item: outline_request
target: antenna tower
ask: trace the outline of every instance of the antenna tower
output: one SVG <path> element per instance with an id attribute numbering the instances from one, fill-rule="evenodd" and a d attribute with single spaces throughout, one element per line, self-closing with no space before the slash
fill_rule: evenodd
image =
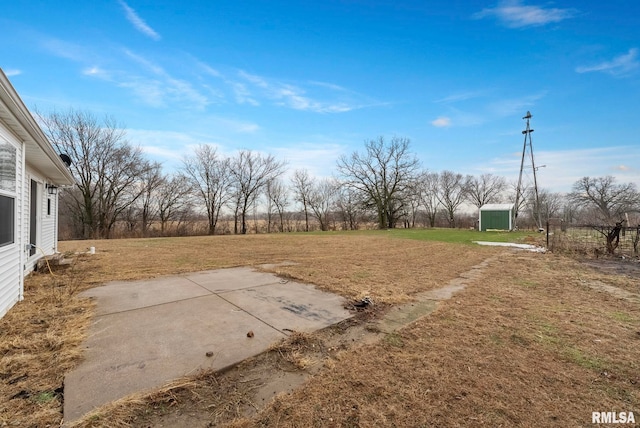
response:
<path id="1" fill-rule="evenodd" d="M 524 138 L 523 148 L 520 169 L 518 184 L 516 190 L 514 228 L 517 229 L 517 222 L 519 211 L 519 206 L 525 197 L 522 185 L 523 175 L 524 168 L 531 168 L 533 173 L 534 193 L 534 215 L 539 231 L 542 227 L 540 213 L 540 207 L 537 180 L 537 168 L 535 164 L 531 135 L 534 130 L 530 128 L 530 120 L 532 116 L 528 110 L 526 114 L 523 118 L 526 122 L 526 129 L 522 131 Z M 530 159 L 530 165 L 525 165 L 525 159 Z M 529 156 L 526 155 L 528 151 Z"/>

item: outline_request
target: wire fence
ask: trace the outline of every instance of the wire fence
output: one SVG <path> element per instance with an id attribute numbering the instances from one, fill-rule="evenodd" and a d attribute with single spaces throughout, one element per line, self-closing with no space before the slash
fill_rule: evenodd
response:
<path id="1" fill-rule="evenodd" d="M 571 252 L 596 256 L 608 254 L 612 254 L 617 256 L 634 257 L 640 256 L 640 226 L 628 227 L 621 227 L 617 236 L 614 230 L 615 226 L 568 225 L 561 221 L 548 221 L 547 226 L 547 248 L 553 252 Z"/>

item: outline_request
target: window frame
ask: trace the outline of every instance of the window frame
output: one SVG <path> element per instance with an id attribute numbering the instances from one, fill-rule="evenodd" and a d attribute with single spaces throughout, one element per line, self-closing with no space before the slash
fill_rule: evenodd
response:
<path id="1" fill-rule="evenodd" d="M 10 241 L 0 242 L 0 248 L 4 248 L 16 244 L 17 207 L 18 191 L 18 157 L 18 147 L 1 136 L 0 137 L 0 151 L 3 145 L 13 149 L 13 154 L 14 162 L 13 167 L 14 177 L 12 189 L 9 189 L 2 186 L 2 182 L 0 182 L 0 197 L 6 198 L 12 201 L 13 208 L 8 220 L 9 220 L 8 224 L 10 227 Z M 5 221 L 6 217 L 3 216 L 1 221 Z"/>

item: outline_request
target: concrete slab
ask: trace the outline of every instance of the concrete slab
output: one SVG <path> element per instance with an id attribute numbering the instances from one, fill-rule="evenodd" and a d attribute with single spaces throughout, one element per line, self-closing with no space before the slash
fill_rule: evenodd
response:
<path id="1" fill-rule="evenodd" d="M 254 271 L 249 268 L 235 268 L 151 280 L 113 283 L 85 292 L 97 299 L 97 314 L 90 328 L 89 336 L 84 345 L 86 349 L 84 362 L 65 377 L 64 417 L 66 422 L 72 422 L 97 407 L 130 394 L 160 386 L 176 378 L 194 373 L 202 369 L 221 369 L 263 352 L 275 341 L 285 336 L 285 330 L 312 331 L 349 318 L 352 314 L 343 308 L 344 301 L 341 297 L 320 291 L 309 285 L 292 282 L 283 283 L 274 275 Z M 254 333 L 252 338 L 246 337 L 249 330 Z"/>
<path id="2" fill-rule="evenodd" d="M 256 271 L 248 267 L 237 268 L 223 269 L 199 272 L 192 274 L 186 275 L 185 278 L 203 287 L 212 292 L 216 293 L 229 290 L 236 290 L 279 282 L 279 278 L 271 274 Z"/>
<path id="3" fill-rule="evenodd" d="M 165 277 L 147 280 L 110 283 L 106 286 L 97 287 L 86 291 L 83 295 L 88 297 L 99 298 L 96 315 L 103 315 L 162 304 L 212 294 L 207 290 L 184 277 Z"/>
<path id="4" fill-rule="evenodd" d="M 244 308 L 271 326 L 281 331 L 289 330 L 309 332 L 323 328 L 341 321 L 351 316 L 348 310 L 343 308 L 344 301 L 342 297 L 321 291 L 310 285 L 294 283 L 276 283 L 260 287 L 220 293 L 221 297 L 238 306 Z"/>

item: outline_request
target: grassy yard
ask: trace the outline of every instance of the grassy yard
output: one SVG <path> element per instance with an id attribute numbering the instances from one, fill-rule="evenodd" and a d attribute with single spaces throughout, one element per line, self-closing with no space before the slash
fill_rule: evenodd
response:
<path id="1" fill-rule="evenodd" d="M 372 236 L 382 236 L 406 239 L 451 243 L 456 243 L 472 245 L 474 241 L 504 242 L 523 243 L 542 243 L 544 236 L 530 231 L 500 232 L 501 231 L 482 232 L 475 230 L 452 229 L 446 228 L 432 228 L 428 229 L 400 229 L 378 230 L 343 231 L 329 232 L 312 232 L 313 235 L 349 235 Z"/>
<path id="2" fill-rule="evenodd" d="M 58 426 L 61 418 L 61 388 L 64 374 L 82 359 L 81 341 L 93 312 L 92 303 L 77 296 L 78 291 L 112 280 L 137 279 L 177 273 L 236 266 L 292 261 L 298 264 L 277 268 L 278 273 L 354 299 L 369 295 L 383 308 L 408 302 L 419 292 L 441 287 L 487 258 L 493 258 L 481 277 L 452 299 L 439 305 L 436 311 L 383 340 L 327 352 L 321 365 L 310 380 L 292 394 L 280 396 L 250 418 L 232 412 L 223 422 L 238 426 L 589 426 L 592 411 L 633 411 L 640 420 L 640 301 L 628 296 L 640 294 L 640 278 L 603 273 L 571 259 L 551 254 L 534 254 L 470 245 L 472 240 L 531 242 L 527 234 L 483 233 L 435 229 L 311 234 L 288 234 L 61 242 L 60 249 L 72 253 L 96 246 L 96 256 L 80 256 L 72 267 L 29 276 L 24 299 L 0 321 L 1 388 L 0 426 Z M 152 406 L 154 398 L 138 399 L 130 411 L 112 407 L 100 418 L 87 422 L 85 426 L 150 426 L 135 424 Z M 186 395 L 192 410 L 214 415 L 214 408 L 197 409 L 203 395 L 225 395 L 230 385 L 211 380 L 197 394 Z M 610 294 L 611 288 L 626 290 L 627 294 Z"/>

